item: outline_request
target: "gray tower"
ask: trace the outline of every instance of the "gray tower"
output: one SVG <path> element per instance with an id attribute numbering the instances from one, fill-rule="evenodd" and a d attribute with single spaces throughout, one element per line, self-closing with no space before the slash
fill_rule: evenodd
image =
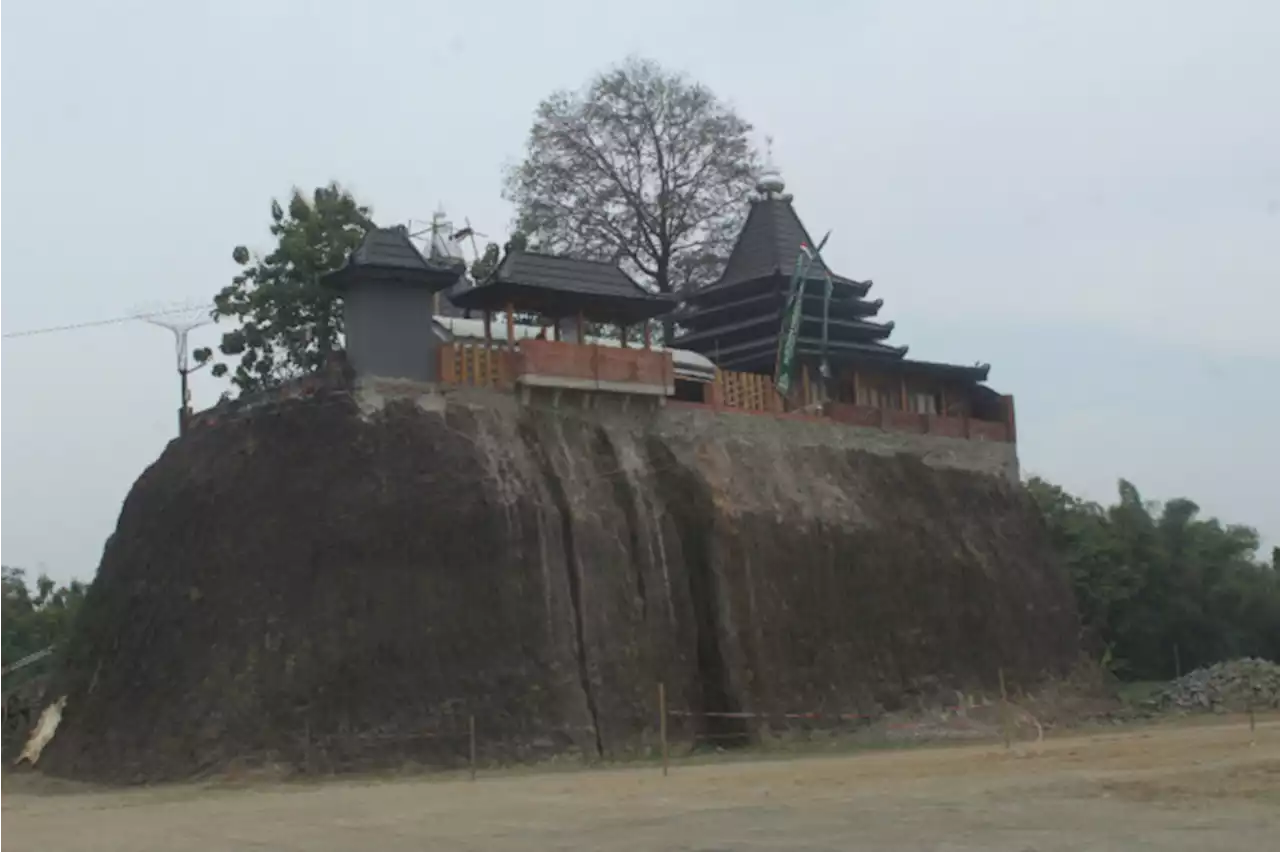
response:
<path id="1" fill-rule="evenodd" d="M 455 285 L 464 271 L 460 264 L 438 265 L 427 260 L 412 243 L 404 226 L 371 230 L 340 268 L 324 276 L 324 284 L 337 290 L 343 297 L 347 358 L 357 376 L 373 376 L 435 382 L 439 376 L 433 314 L 434 295 Z"/>

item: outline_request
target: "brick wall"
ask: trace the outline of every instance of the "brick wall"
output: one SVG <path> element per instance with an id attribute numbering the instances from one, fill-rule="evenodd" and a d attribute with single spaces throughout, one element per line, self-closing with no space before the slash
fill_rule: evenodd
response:
<path id="1" fill-rule="evenodd" d="M 953 422 L 936 429 L 941 421 L 963 421 L 959 419 L 910 415 L 917 418 L 928 417 L 929 433 L 918 420 L 909 431 L 884 428 L 868 421 L 880 410 L 841 405 L 833 417 L 774 416 L 669 401 L 658 417 L 659 428 L 691 433 L 704 433 L 709 441 L 749 441 L 772 440 L 804 443 L 865 451 L 881 455 L 908 454 L 917 456 L 930 466 L 971 471 L 997 476 L 1016 482 L 1020 476 L 1016 444 L 1003 438 L 1007 431 L 1006 424 L 972 420 L 967 421 L 972 431 L 967 440 Z M 904 412 L 883 412 L 887 414 L 906 416 Z"/>

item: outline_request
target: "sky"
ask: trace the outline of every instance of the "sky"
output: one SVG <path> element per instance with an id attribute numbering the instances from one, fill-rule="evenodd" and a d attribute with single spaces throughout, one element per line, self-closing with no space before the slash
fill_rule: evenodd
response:
<path id="1" fill-rule="evenodd" d="M 773 142 L 774 158 L 811 233 L 833 232 L 825 256 L 842 275 L 870 280 L 912 357 L 993 364 L 989 384 L 1016 397 L 1022 467 L 1094 500 L 1111 500 L 1120 476 L 1133 480 L 1150 500 L 1189 496 L 1208 514 L 1259 528 L 1268 544 L 1280 544 L 1280 334 L 1275 333 L 1280 297 L 1280 3 L 1168 0 L 788 2 L 506 2 L 469 4 L 258 0 L 111 2 L 6 0 L 0 25 L 2 248 L 0 319 L 5 333 L 118 317 L 159 305 L 206 302 L 232 276 L 235 244 L 266 248 L 269 200 L 336 179 L 349 187 L 382 224 L 428 219 L 438 205 L 501 242 L 513 216 L 501 193 L 503 168 L 518 161 L 538 101 L 634 54 L 702 80 Z M 176 433 L 177 384 L 170 333 L 138 321 L 4 340 L 1 357 L 2 561 L 63 579 L 92 577 L 130 485 Z M 197 409 L 216 402 L 221 383 L 202 373 L 193 387 Z M 193 331 L 193 346 L 216 343 L 216 328 Z"/>

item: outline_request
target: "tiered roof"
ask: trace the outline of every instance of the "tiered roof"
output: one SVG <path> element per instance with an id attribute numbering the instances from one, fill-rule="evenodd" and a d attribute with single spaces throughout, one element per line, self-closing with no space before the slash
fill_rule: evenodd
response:
<path id="1" fill-rule="evenodd" d="M 675 344 L 702 353 L 725 369 L 763 373 L 774 372 L 790 283 L 802 245 L 812 247 L 817 245 L 799 218 L 779 176 L 775 172 L 763 176 L 745 222 L 719 280 L 689 296 L 675 319 L 684 331 Z M 989 367 L 958 367 L 905 360 L 908 348 L 887 343 L 895 324 L 874 321 L 883 301 L 866 299 L 873 282 L 850 279 L 831 270 L 833 290 L 828 314 L 826 355 L 833 365 L 873 362 L 888 369 L 919 369 L 982 381 Z M 826 264 L 819 255 L 808 265 L 796 355 L 810 361 L 823 356 L 823 323 Z"/>

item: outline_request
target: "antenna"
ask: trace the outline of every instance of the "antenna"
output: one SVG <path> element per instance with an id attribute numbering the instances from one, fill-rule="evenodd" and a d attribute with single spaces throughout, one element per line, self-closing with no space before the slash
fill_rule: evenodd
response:
<path id="1" fill-rule="evenodd" d="M 470 222 L 469 217 L 464 217 L 465 227 L 452 235 L 451 239 L 455 242 L 464 238 L 469 238 L 473 251 L 474 259 L 479 259 L 480 255 L 476 237 L 487 238 L 487 234 L 476 231 Z"/>
<path id="2" fill-rule="evenodd" d="M 473 252 L 472 261 L 479 259 L 481 255 L 476 238 L 484 238 L 489 235 L 475 230 L 468 217 L 464 219 L 465 227 L 455 231 L 441 204 L 425 228 L 414 230 L 414 223 L 425 223 L 429 220 L 410 219 L 408 227 L 410 239 L 421 240 L 423 244 L 422 251 L 425 256 L 449 259 L 466 260 L 459 243 L 468 238 Z"/>
<path id="3" fill-rule="evenodd" d="M 161 315 L 155 311 L 138 311 L 148 314 L 143 321 L 168 330 L 173 334 L 175 343 L 176 368 L 180 379 L 180 387 L 179 432 L 180 436 L 185 434 L 190 414 L 190 394 L 188 380 L 190 374 L 207 365 L 208 361 L 191 368 L 188 335 L 194 329 L 212 323 L 211 308 L 208 304 L 188 304 L 164 311 Z"/>
<path id="4" fill-rule="evenodd" d="M 196 328 L 213 323 L 209 305 L 188 305 L 161 316 L 150 315 L 144 318 L 145 322 L 168 330 L 174 335 L 176 360 L 178 372 L 189 371 L 189 351 L 187 345 L 189 332 Z"/>

